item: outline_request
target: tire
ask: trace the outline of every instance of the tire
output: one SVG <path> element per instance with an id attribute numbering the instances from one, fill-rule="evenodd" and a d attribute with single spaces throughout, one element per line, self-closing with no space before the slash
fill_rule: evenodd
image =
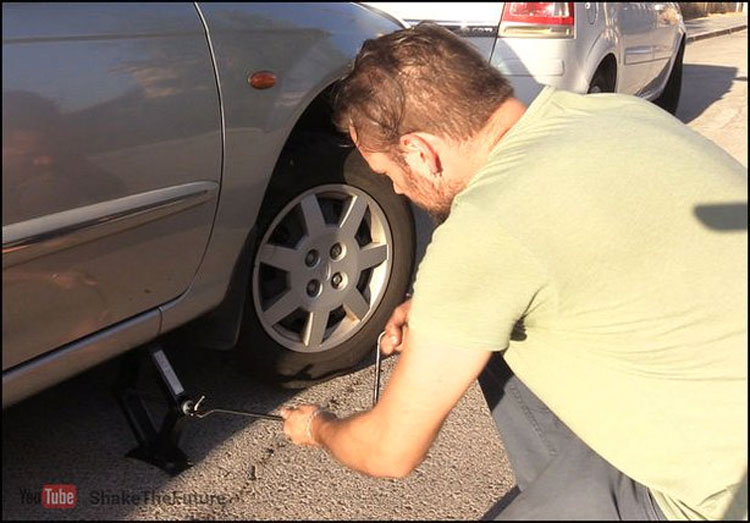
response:
<path id="1" fill-rule="evenodd" d="M 342 374 L 353 368 L 367 355 L 373 352 L 377 337 L 396 306 L 402 303 L 411 281 L 415 255 L 415 227 L 410 205 L 406 199 L 395 194 L 387 177 L 374 174 L 355 148 L 341 146 L 332 137 L 307 135 L 282 153 L 257 220 L 258 235 L 253 249 L 248 292 L 237 348 L 255 375 L 264 381 L 290 388 L 302 388 Z"/>
<path id="2" fill-rule="evenodd" d="M 662 93 L 654 102 L 658 106 L 672 114 L 676 114 L 681 92 L 683 61 L 685 43 L 683 38 L 668 80 Z"/>
<path id="3" fill-rule="evenodd" d="M 587 94 L 601 93 L 611 93 L 615 92 L 615 75 L 610 72 L 609 68 L 603 64 L 599 66 L 591 80 Z"/>

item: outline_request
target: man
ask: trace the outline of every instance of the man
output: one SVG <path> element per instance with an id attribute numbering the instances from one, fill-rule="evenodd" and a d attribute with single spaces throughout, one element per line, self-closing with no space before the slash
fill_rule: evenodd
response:
<path id="1" fill-rule="evenodd" d="M 339 128 L 346 129 L 373 171 L 389 176 L 395 188 L 442 220 L 419 268 L 412 300 L 397 309 L 388 324 L 384 353 L 400 350 L 402 354 L 376 408 L 344 419 L 310 405 L 283 409 L 286 433 L 295 443 L 324 447 L 344 465 L 373 476 L 405 477 L 423 460 L 448 413 L 485 368 L 482 383 L 513 466 L 520 493 L 498 517 L 510 519 L 674 519 L 746 517 L 747 497 L 747 172 L 731 157 L 660 109 L 635 97 L 607 94 L 585 96 L 546 88 L 527 109 L 513 97 L 507 81 L 461 40 L 435 25 L 421 25 L 366 42 L 337 96 L 335 111 Z M 515 376 L 499 380 L 496 351 L 501 353 Z"/>

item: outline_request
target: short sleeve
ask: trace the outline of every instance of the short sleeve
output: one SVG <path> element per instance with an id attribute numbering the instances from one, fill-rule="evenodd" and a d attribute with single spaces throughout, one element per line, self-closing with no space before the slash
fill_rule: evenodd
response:
<path id="1" fill-rule="evenodd" d="M 503 350 L 507 348 L 515 324 L 528 310 L 538 292 L 545 284 L 548 278 L 529 250 L 490 217 L 471 205 L 463 205 L 454 209 L 446 222 L 437 228 L 418 270 L 408 327 L 421 338 L 434 343 L 449 344 L 457 348 L 495 350 Z"/>

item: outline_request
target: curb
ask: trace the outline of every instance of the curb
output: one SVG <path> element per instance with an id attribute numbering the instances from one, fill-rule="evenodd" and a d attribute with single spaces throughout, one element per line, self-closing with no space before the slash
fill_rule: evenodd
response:
<path id="1" fill-rule="evenodd" d="M 717 36 L 720 36 L 747 29 L 747 24 L 741 25 L 722 29 L 718 30 L 710 31 L 699 33 L 687 36 L 686 42 L 689 43 L 700 40 Z"/>

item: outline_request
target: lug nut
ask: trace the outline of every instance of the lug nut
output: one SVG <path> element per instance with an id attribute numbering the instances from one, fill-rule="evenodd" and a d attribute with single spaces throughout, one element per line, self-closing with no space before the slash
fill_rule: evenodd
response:
<path id="1" fill-rule="evenodd" d="M 341 255 L 343 251 L 342 247 L 338 242 L 331 247 L 330 254 L 331 258 L 336 259 L 338 259 Z"/>
<path id="2" fill-rule="evenodd" d="M 334 288 L 338 289 L 342 283 L 343 279 L 340 273 L 337 273 L 333 275 L 332 280 L 332 284 Z"/>
<path id="3" fill-rule="evenodd" d="M 313 250 L 309 251 L 306 256 L 305 259 L 305 263 L 308 267 L 312 267 L 316 265 L 319 259 L 319 255 L 317 251 L 313 249 Z"/>
<path id="4" fill-rule="evenodd" d="M 307 292 L 308 296 L 313 297 L 317 296 L 319 292 L 320 288 L 320 284 L 318 280 L 311 280 L 307 285 Z"/>

